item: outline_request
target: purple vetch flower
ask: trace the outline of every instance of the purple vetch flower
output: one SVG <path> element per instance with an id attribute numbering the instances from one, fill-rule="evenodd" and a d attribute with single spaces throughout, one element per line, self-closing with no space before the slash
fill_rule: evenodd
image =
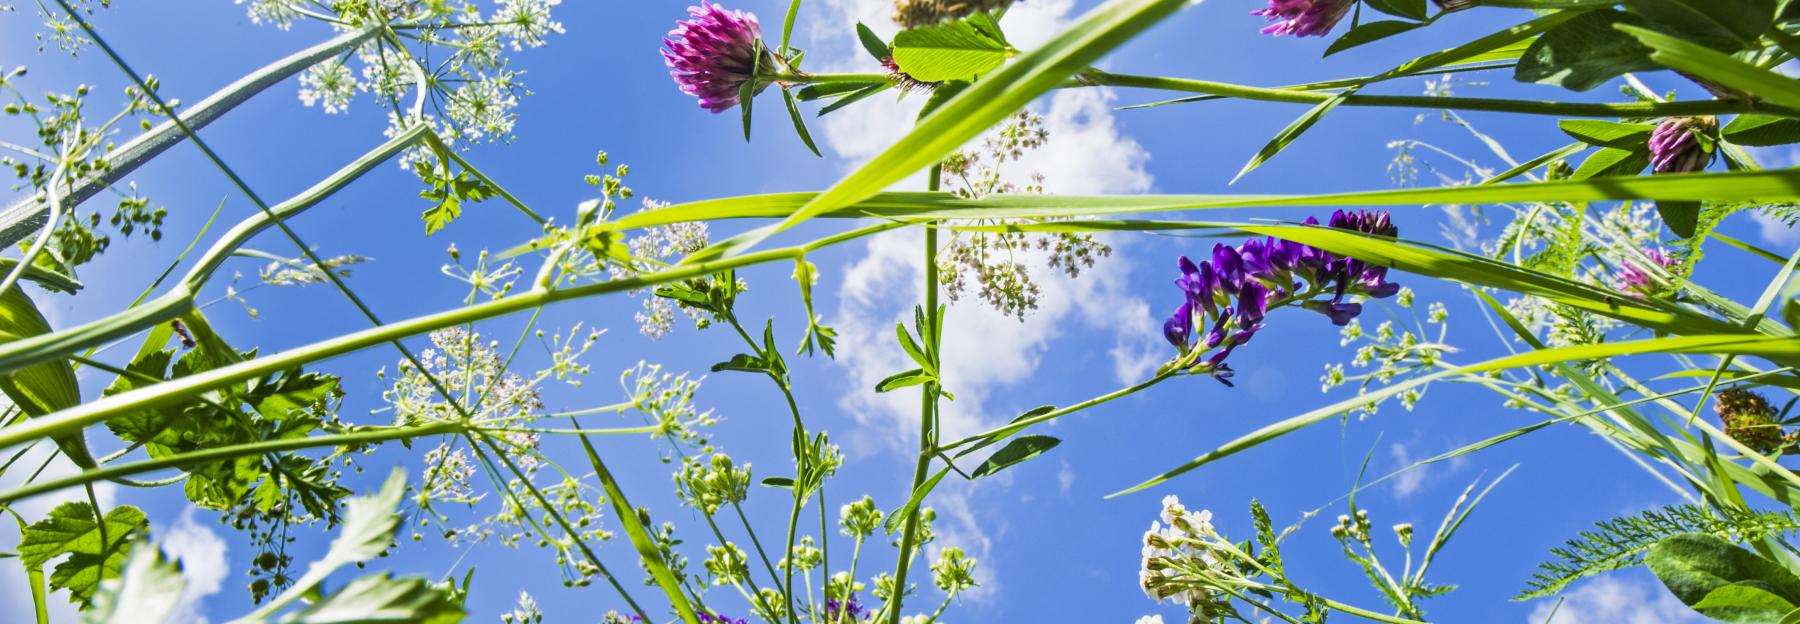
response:
<path id="1" fill-rule="evenodd" d="M 1208 260 L 1197 263 L 1184 255 L 1177 262 L 1181 275 L 1174 281 L 1185 297 L 1173 316 L 1164 323 L 1164 337 L 1180 350 L 1189 372 L 1209 374 L 1227 384 L 1231 371 L 1225 360 L 1264 327 L 1267 314 L 1277 308 L 1291 305 L 1323 313 L 1336 325 L 1345 325 L 1362 313 L 1363 305 L 1346 297 L 1384 298 L 1397 294 L 1399 286 L 1387 280 L 1388 268 L 1351 257 L 1338 255 L 1300 243 L 1272 238 L 1249 239 L 1237 247 L 1215 244 Z M 1398 232 L 1387 212 L 1337 210 L 1326 226 L 1371 236 L 1394 237 Z M 1188 357 L 1196 350 L 1210 353 L 1196 364 Z M 1309 217 L 1304 224 L 1318 227 L 1320 221 Z"/>
<path id="2" fill-rule="evenodd" d="M 1661 275 L 1671 274 L 1680 266 L 1680 262 L 1668 257 L 1659 248 L 1647 247 L 1642 250 L 1646 259 L 1656 267 L 1657 275 L 1633 260 L 1624 260 L 1615 274 L 1619 290 L 1637 297 L 1645 297 L 1655 295 L 1666 282 Z"/>
<path id="3" fill-rule="evenodd" d="M 1268 8 L 1252 11 L 1253 15 L 1261 15 L 1273 23 L 1260 30 L 1264 34 L 1279 36 L 1285 35 L 1300 36 L 1323 36 L 1329 33 L 1355 4 L 1355 0 L 1269 0 Z"/>
<path id="4" fill-rule="evenodd" d="M 740 10 L 728 11 L 717 5 L 703 1 L 700 6 L 688 8 L 691 20 L 679 21 L 664 39 L 663 56 L 672 76 L 682 92 L 697 97 L 701 106 L 717 114 L 738 104 L 740 88 L 745 82 L 755 79 L 754 73 L 758 64 L 766 68 L 772 68 L 773 57 L 760 42 L 760 27 L 755 15 Z M 758 93 L 768 85 L 757 85 Z"/>
<path id="5" fill-rule="evenodd" d="M 1701 170 L 1710 165 L 1716 155 L 1718 124 L 1716 117 L 1706 116 L 1665 118 L 1654 130 L 1648 143 L 1652 158 L 1652 165 L 1654 173 L 1687 173 Z"/>
<path id="6" fill-rule="evenodd" d="M 748 624 L 748 620 L 744 618 L 732 618 L 708 613 L 704 611 L 696 612 L 697 620 L 703 624 Z"/>

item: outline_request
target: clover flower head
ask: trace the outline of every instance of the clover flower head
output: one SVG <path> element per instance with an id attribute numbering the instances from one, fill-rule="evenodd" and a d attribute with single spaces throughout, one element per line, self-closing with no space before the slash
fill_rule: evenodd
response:
<path id="1" fill-rule="evenodd" d="M 1263 34 L 1278 36 L 1323 36 L 1329 33 L 1355 4 L 1354 0 L 1269 0 L 1268 7 L 1251 13 L 1263 16 L 1272 23 L 1261 30 Z"/>
<path id="2" fill-rule="evenodd" d="M 1704 116 L 1690 117 L 1670 117 L 1661 121 L 1652 133 L 1648 143 L 1652 159 L 1652 166 L 1655 173 L 1687 173 L 1701 170 L 1710 165 L 1717 153 L 1718 123 L 1716 117 Z"/>
<path id="3" fill-rule="evenodd" d="M 755 15 L 740 10 L 728 11 L 718 5 L 703 1 L 699 7 L 689 7 L 690 20 L 680 21 L 664 40 L 663 56 L 672 76 L 682 92 L 697 97 L 701 106 L 717 114 L 738 104 L 740 87 L 747 81 L 754 80 L 757 66 L 772 63 L 773 57 L 760 42 L 760 27 Z M 758 85 L 758 91 L 767 85 Z"/>
<path id="4" fill-rule="evenodd" d="M 1650 266 L 1644 266 L 1638 261 L 1630 259 L 1622 261 L 1615 276 L 1619 290 L 1638 297 L 1646 297 L 1654 295 L 1660 291 L 1666 283 L 1666 276 L 1671 274 L 1680 267 L 1680 262 L 1670 258 L 1657 247 L 1645 247 L 1642 253 Z"/>

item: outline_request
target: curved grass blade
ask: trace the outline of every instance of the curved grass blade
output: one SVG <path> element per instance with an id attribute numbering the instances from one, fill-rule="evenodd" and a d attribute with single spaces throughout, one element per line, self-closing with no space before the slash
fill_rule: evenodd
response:
<path id="1" fill-rule="evenodd" d="M 924 168 L 966 143 L 1134 36 L 1182 8 L 1187 0 L 1113 0 L 1096 8 L 1051 41 L 991 73 L 915 126 L 906 136 L 783 220 L 775 231 L 785 230 L 818 215 L 851 205 Z M 691 256 L 688 261 L 700 261 L 726 254 L 735 255 L 763 240 L 768 234 L 732 241 L 732 247 L 716 245 Z"/>
<path id="2" fill-rule="evenodd" d="M 585 433 L 579 436 L 588 459 L 601 483 L 615 513 L 640 557 L 641 561 L 650 572 L 657 585 L 662 589 L 683 621 L 689 624 L 698 624 L 698 618 L 681 587 L 661 557 L 654 542 L 640 521 L 637 512 L 629 503 L 610 471 L 606 467 Z M 579 428 L 579 423 L 571 419 L 575 427 Z"/>

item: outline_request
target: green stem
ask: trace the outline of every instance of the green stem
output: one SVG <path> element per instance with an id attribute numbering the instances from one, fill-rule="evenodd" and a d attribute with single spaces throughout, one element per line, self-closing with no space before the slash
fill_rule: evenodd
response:
<path id="1" fill-rule="evenodd" d="M 1159 373 L 1146 381 L 1033 417 L 1019 420 L 983 433 L 975 434 L 940 446 L 937 450 L 941 452 L 980 442 L 983 445 L 992 444 L 1009 437 L 1034 425 L 1051 420 L 1145 390 L 1179 373 L 1179 367 Z"/>
<path id="2" fill-rule="evenodd" d="M 786 593 L 786 588 L 781 585 L 782 577 L 777 573 L 760 541 L 738 502 L 733 501 L 732 506 L 741 523 L 744 527 L 768 574 L 772 583 L 778 584 L 776 590 Z"/>
<path id="3" fill-rule="evenodd" d="M 196 130 L 206 126 L 257 94 L 324 60 L 355 48 L 379 32 L 379 27 L 346 33 L 288 56 L 245 76 L 189 107 L 179 117 L 181 124 L 167 121 L 111 150 L 106 159 L 109 166 L 96 175 L 80 181 L 71 188 L 65 201 L 72 208 L 127 176 L 138 168 L 187 138 L 180 125 Z M 35 196 L 28 196 L 13 203 L 0 212 L 0 247 L 11 247 L 44 225 L 48 207 L 36 201 Z"/>
<path id="4" fill-rule="evenodd" d="M 1344 98 L 1341 104 L 1347 106 L 1466 110 L 1574 117 L 1648 117 L 1710 115 L 1755 112 L 1791 117 L 1800 117 L 1800 111 L 1791 111 L 1757 103 L 1722 100 L 1699 100 L 1672 102 L 1593 103 L 1428 96 L 1351 95 Z M 1330 92 L 1296 91 L 1201 80 L 1110 73 L 1098 70 L 1089 70 L 1078 75 L 1077 80 L 1084 85 L 1140 88 L 1197 93 L 1251 100 L 1317 105 L 1338 95 Z"/>
<path id="5" fill-rule="evenodd" d="M 871 225 L 797 246 L 760 251 L 724 259 L 683 266 L 652 274 L 555 290 L 535 289 L 518 295 L 372 327 L 256 359 L 225 366 L 175 380 L 103 398 L 37 418 L 0 430 L 0 450 L 43 437 L 72 433 L 115 416 L 147 408 L 178 403 L 189 396 L 253 378 L 410 336 L 477 320 L 491 318 L 549 304 L 638 289 L 764 263 L 793 260 L 817 249 L 908 225 L 907 222 L 894 221 Z M 153 309 L 148 305 L 132 312 Z"/>
<path id="6" fill-rule="evenodd" d="M 893 81 L 891 77 L 883 73 L 823 73 L 819 74 L 799 72 L 778 72 L 762 76 L 762 80 L 790 84 L 811 84 L 856 83 L 881 84 Z"/>
<path id="7" fill-rule="evenodd" d="M 460 423 L 438 422 L 414 427 L 385 428 L 342 434 L 266 441 L 204 449 L 156 459 L 101 467 L 47 481 L 34 483 L 0 493 L 0 504 L 7 504 L 67 488 L 165 469 L 185 467 L 200 463 L 220 461 L 253 455 L 310 448 L 362 445 L 392 440 L 409 439 L 444 433 L 456 433 L 464 429 Z"/>
<path id="8" fill-rule="evenodd" d="M 909 509 L 906 517 L 894 576 L 895 582 L 890 600 L 883 607 L 888 624 L 899 624 L 907 587 L 906 583 L 918 536 L 919 522 L 923 501 Z M 909 497 L 923 485 L 927 475 L 931 458 L 935 453 L 934 424 L 939 380 L 926 383 L 921 388 L 921 402 L 919 451 L 911 484 L 905 495 Z M 938 309 L 938 230 L 929 223 L 925 229 L 924 259 L 925 263 L 925 317 L 931 321 L 921 331 L 932 335 L 923 335 L 918 338 L 926 342 L 934 360 L 940 356 L 935 339 Z M 941 183 L 942 165 L 933 165 L 928 171 L 928 190 L 937 192 Z"/>

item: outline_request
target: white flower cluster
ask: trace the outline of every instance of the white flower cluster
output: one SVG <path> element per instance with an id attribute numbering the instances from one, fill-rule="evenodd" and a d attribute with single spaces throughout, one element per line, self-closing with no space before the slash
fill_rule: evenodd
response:
<path id="1" fill-rule="evenodd" d="M 636 260 L 631 267 L 608 267 L 615 279 L 638 273 L 653 272 L 681 258 L 705 248 L 709 243 L 709 231 L 706 222 L 682 222 L 649 227 L 627 242 L 630 252 Z M 708 321 L 700 311 L 678 306 L 673 302 L 662 297 L 648 296 L 643 298 L 642 309 L 634 316 L 642 334 L 653 339 L 660 338 L 673 331 L 677 307 L 698 326 Z M 643 202 L 642 211 L 649 211 L 667 207 L 668 203 L 646 198 Z M 632 294 L 641 295 L 641 291 Z"/>
<path id="2" fill-rule="evenodd" d="M 432 332 L 429 337 L 433 347 L 420 352 L 419 357 L 426 370 L 422 372 L 409 361 L 399 363 L 400 377 L 382 396 L 394 411 L 398 424 L 461 419 L 463 410 L 476 421 L 491 421 L 499 419 L 530 420 L 543 408 L 534 382 L 505 369 L 496 343 L 482 343 L 480 333 L 470 333 L 459 326 Z M 432 378 L 451 394 L 454 404 L 444 400 Z"/>
<path id="3" fill-rule="evenodd" d="M 1163 498 L 1160 516 L 1144 534 L 1140 570 L 1140 587 L 1153 601 L 1168 601 L 1184 606 L 1194 613 L 1214 613 L 1228 608 L 1229 596 L 1221 589 L 1240 587 L 1243 582 L 1242 575 L 1231 562 L 1232 546 L 1213 528 L 1211 511 L 1188 511 L 1175 495 Z"/>

